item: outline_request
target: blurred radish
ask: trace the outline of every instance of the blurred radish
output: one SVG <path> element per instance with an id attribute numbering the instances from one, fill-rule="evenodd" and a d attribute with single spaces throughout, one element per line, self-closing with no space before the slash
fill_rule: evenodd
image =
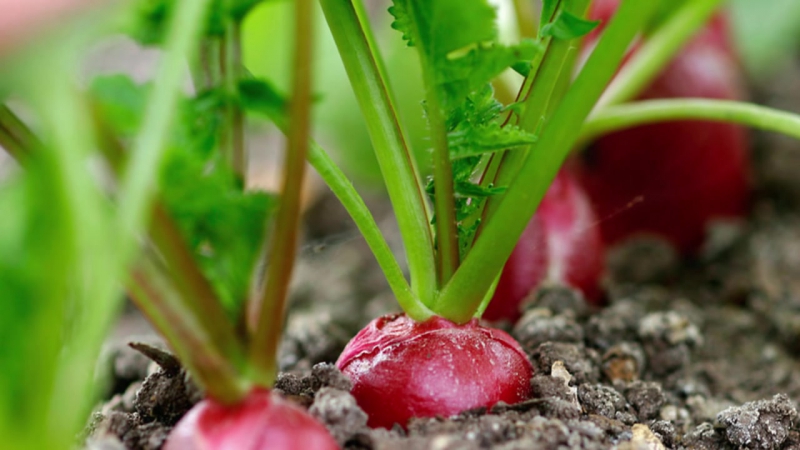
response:
<path id="1" fill-rule="evenodd" d="M 597 210 L 603 236 L 608 243 L 616 243 L 637 234 L 653 234 L 667 239 L 682 253 L 694 253 L 703 242 L 708 225 L 715 219 L 736 218 L 746 214 L 750 187 L 748 175 L 747 134 L 743 127 L 727 123 L 696 121 L 675 121 L 636 127 L 604 136 L 590 145 L 579 159 L 579 177 Z M 640 95 L 638 99 L 685 98 L 701 98 L 739 100 L 746 96 L 740 68 L 733 48 L 726 17 L 718 12 Z M 617 8 L 618 0 L 600 0 L 593 3 L 590 13 L 591 18 L 606 22 Z M 587 38 L 587 48 L 593 44 L 594 35 Z"/>
<path id="2" fill-rule="evenodd" d="M 513 321 L 520 317 L 520 305 L 524 298 L 541 283 L 547 281 L 570 285 L 581 290 L 590 301 L 600 301 L 599 281 L 604 269 L 604 246 L 595 214 L 584 191 L 571 173 L 562 170 L 557 176 L 541 203 L 535 215 L 521 237 L 504 268 L 493 298 L 483 316 L 487 320 L 507 319 Z"/>

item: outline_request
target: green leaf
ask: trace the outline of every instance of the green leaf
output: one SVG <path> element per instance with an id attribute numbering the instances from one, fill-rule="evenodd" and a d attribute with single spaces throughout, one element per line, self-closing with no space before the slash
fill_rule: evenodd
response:
<path id="1" fill-rule="evenodd" d="M 448 110 L 454 108 L 472 92 L 489 82 L 507 68 L 521 61 L 529 61 L 541 49 L 534 40 L 526 40 L 515 46 L 505 46 L 497 43 L 496 10 L 485 0 L 474 0 L 466 2 L 459 0 L 394 0 L 390 11 L 395 18 L 392 26 L 403 33 L 403 38 L 419 50 L 423 63 L 432 74 L 436 85 L 442 92 L 442 102 Z"/>
<path id="2" fill-rule="evenodd" d="M 247 296 L 251 277 L 264 234 L 266 218 L 273 208 L 274 202 L 272 197 L 262 192 L 242 192 L 232 171 L 219 169 L 208 171 L 205 162 L 188 152 L 176 152 L 171 154 L 162 174 L 162 182 L 165 187 L 164 198 L 173 217 L 178 224 L 203 271 L 210 280 L 226 309 L 236 318 Z"/>
<path id="3" fill-rule="evenodd" d="M 497 187 L 491 186 L 485 187 L 475 183 L 467 182 L 460 182 L 455 184 L 455 191 L 457 195 L 473 198 L 483 198 L 503 193 L 508 189 L 505 187 Z"/>
<path id="4" fill-rule="evenodd" d="M 274 198 L 263 192 L 245 192 L 238 177 L 216 150 L 226 102 L 237 100 L 226 97 L 222 90 L 211 90 L 183 100 L 178 121 L 171 131 L 166 161 L 161 172 L 162 195 L 168 209 L 177 223 L 203 272 L 208 278 L 231 317 L 235 318 L 246 300 L 250 280 L 265 231 L 266 220 L 276 204 Z M 124 140 L 133 136 L 141 120 L 149 86 L 136 84 L 125 76 L 116 75 L 96 78 L 91 85 L 91 94 L 116 133 Z M 268 83 L 244 83 L 251 104 L 263 109 L 270 105 Z"/>
<path id="5" fill-rule="evenodd" d="M 124 31 L 141 44 L 149 46 L 156 46 L 163 43 L 169 20 L 176 2 L 172 0 L 137 0 L 134 13 Z M 231 19 L 239 21 L 244 19 L 250 11 L 265 0 L 214 0 L 211 5 L 204 33 L 205 37 L 219 37 L 224 34 L 227 21 Z"/>
<path id="6" fill-rule="evenodd" d="M 515 126 L 502 127 L 497 121 L 477 127 L 472 127 L 462 130 L 452 132 L 447 135 L 452 159 L 456 159 L 480 155 L 530 144 L 536 142 L 536 136 Z"/>
<path id="7" fill-rule="evenodd" d="M 120 134 L 127 138 L 135 135 L 140 128 L 142 115 L 145 107 L 147 87 L 135 84 L 127 75 L 111 75 L 96 78 L 91 82 L 90 90 L 105 120 Z"/>
<path id="8" fill-rule="evenodd" d="M 390 12 L 395 18 L 392 27 L 403 33 L 403 37 L 413 46 L 418 46 L 428 59 L 435 60 L 445 59 L 451 53 L 481 42 L 490 42 L 496 38 L 495 9 L 484 0 L 459 1 L 449 0 L 428 1 L 424 0 L 394 0 Z"/>
<path id="9" fill-rule="evenodd" d="M 246 79 L 239 82 L 239 100 L 242 107 L 247 110 L 261 114 L 267 117 L 276 117 L 286 113 L 287 103 L 284 96 L 270 83 L 266 80 L 252 79 Z"/>
<path id="10" fill-rule="evenodd" d="M 447 63 L 441 65 L 436 73 L 436 81 L 444 93 L 444 102 L 446 106 L 452 106 L 464 101 L 465 97 L 476 90 L 481 88 L 508 68 L 518 64 L 529 62 L 541 48 L 534 40 L 524 40 L 519 45 L 509 46 L 494 44 L 481 45 L 456 58 L 449 58 Z"/>
<path id="11" fill-rule="evenodd" d="M 519 61 L 511 65 L 511 68 L 520 75 L 524 77 L 528 76 L 532 68 L 532 65 L 530 61 Z"/>
<path id="12" fill-rule="evenodd" d="M 478 224 L 482 203 L 486 197 L 500 193 L 503 189 L 482 187 L 477 179 L 489 153 L 528 144 L 534 141 L 535 137 L 516 128 L 502 126 L 505 107 L 494 99 L 491 81 L 511 67 L 530 71 L 530 62 L 542 48 L 537 40 L 525 40 L 515 45 L 506 46 L 497 42 L 496 11 L 486 0 L 436 0 L 394 0 L 390 12 L 395 18 L 392 27 L 400 31 L 407 42 L 418 50 L 427 79 L 435 93 L 435 98 L 443 108 L 452 171 L 459 245 L 463 258 Z M 434 181 L 430 179 L 425 191 L 432 198 L 434 194 Z"/>
<path id="13" fill-rule="evenodd" d="M 539 29 L 542 30 L 547 24 L 551 22 L 551 18 L 553 18 L 557 8 L 561 0 L 542 0 L 542 8 L 540 18 L 540 24 Z"/>
<path id="14" fill-rule="evenodd" d="M 576 16 L 566 11 L 561 11 L 554 21 L 545 25 L 541 30 L 541 36 L 545 37 L 550 36 L 562 40 L 569 40 L 578 38 L 587 34 L 599 25 L 600 21 L 589 21 Z"/>

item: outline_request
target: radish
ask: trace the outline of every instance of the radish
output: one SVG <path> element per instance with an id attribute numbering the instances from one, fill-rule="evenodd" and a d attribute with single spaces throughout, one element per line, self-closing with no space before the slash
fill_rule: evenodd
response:
<path id="1" fill-rule="evenodd" d="M 588 299 L 596 302 L 600 300 L 599 280 L 604 270 L 604 246 L 596 220 L 587 195 L 571 173 L 562 170 L 557 176 L 541 203 L 535 215 L 521 237 L 504 268 L 493 298 L 483 316 L 488 320 L 508 319 L 515 322 L 520 316 L 520 305 L 526 296 L 542 282 L 547 281 L 570 285 L 581 290 Z"/>
<path id="2" fill-rule="evenodd" d="M 337 367 L 350 377 L 353 384 L 352 393 L 369 417 L 368 426 L 390 428 L 396 423 L 404 426 L 411 417 L 451 416 L 468 409 L 491 406 L 501 401 L 511 404 L 526 399 L 530 392 L 529 382 L 534 370 L 519 344 L 505 332 L 480 326 L 476 319 L 460 326 L 442 317 L 434 317 L 424 322 L 416 322 L 403 314 L 384 316 L 374 320 L 350 341 L 337 361 Z"/>
<path id="3" fill-rule="evenodd" d="M 668 240 L 683 254 L 695 252 L 704 240 L 706 229 L 713 220 L 740 217 L 747 213 L 750 186 L 748 174 L 747 135 L 743 127 L 727 123 L 696 121 L 676 121 L 642 126 L 613 133 L 599 139 L 588 147 L 579 159 L 579 177 L 597 210 L 604 239 L 609 243 L 617 243 L 637 234 L 653 234 Z M 639 97 L 643 99 L 694 97 L 717 99 L 743 99 L 745 92 L 736 56 L 733 49 L 726 19 L 722 13 L 718 13 L 683 49 Z M 593 3 L 590 13 L 592 18 L 607 21 L 616 9 L 618 0 L 600 0 Z M 593 42 L 590 36 L 587 47 Z"/>
<path id="4" fill-rule="evenodd" d="M 163 450 L 258 450 L 263 449 L 286 450 L 319 449 L 319 450 L 338 449 L 339 447 L 325 428 L 303 410 L 266 389 L 257 388 L 250 391 L 246 398 L 232 406 L 227 406 L 210 399 L 203 400 L 181 419 L 171 433 Z"/>

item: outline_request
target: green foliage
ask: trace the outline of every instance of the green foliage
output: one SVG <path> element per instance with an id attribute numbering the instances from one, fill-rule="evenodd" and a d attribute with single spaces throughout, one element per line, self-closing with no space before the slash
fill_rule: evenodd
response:
<path id="1" fill-rule="evenodd" d="M 436 88 L 440 89 L 443 104 L 448 110 L 457 107 L 471 93 L 488 83 L 505 69 L 518 62 L 530 60 L 539 48 L 534 41 L 526 40 L 515 46 L 505 46 L 497 43 L 496 12 L 485 0 L 465 2 L 453 0 L 431 2 L 423 0 L 395 0 L 390 11 L 395 18 L 392 27 L 402 32 L 409 45 L 416 47 L 420 53 L 423 64 L 431 71 Z"/>
<path id="2" fill-rule="evenodd" d="M 448 146 L 452 163 L 457 225 L 462 256 L 471 241 L 479 221 L 474 217 L 487 197 L 502 192 L 504 188 L 481 186 L 476 177 L 483 161 L 491 153 L 532 143 L 536 137 L 513 126 L 503 126 L 504 106 L 494 99 L 490 82 L 501 73 L 512 66 L 520 70 L 530 70 L 529 62 L 542 47 L 535 40 L 525 40 L 516 45 L 506 46 L 497 42 L 496 11 L 486 0 L 465 2 L 457 0 L 444 0 L 433 2 L 421 0 L 394 0 L 390 12 L 395 18 L 392 27 L 400 31 L 409 45 L 417 48 L 424 68 L 431 74 L 429 78 L 444 108 Z M 434 184 L 431 179 L 426 190 L 431 197 L 434 193 Z"/>
<path id="3" fill-rule="evenodd" d="M 589 21 L 576 16 L 566 11 L 562 11 L 557 16 L 554 21 L 543 26 L 540 31 L 540 35 L 543 37 L 551 36 L 557 39 L 564 40 L 576 39 L 587 34 L 599 25 L 600 21 Z"/>
<path id="4" fill-rule="evenodd" d="M 227 98 L 216 89 L 184 101 L 178 123 L 171 133 L 167 160 L 161 172 L 162 196 L 171 214 L 178 224 L 204 273 L 209 278 L 230 316 L 236 318 L 247 297 L 250 280 L 264 233 L 267 218 L 275 203 L 272 197 L 262 192 L 244 192 L 240 181 L 225 161 L 214 151 L 218 145 L 217 137 L 223 122 L 223 109 Z M 130 138 L 140 122 L 148 87 L 137 85 L 126 76 L 111 76 L 95 79 L 92 87 L 92 93 L 110 124 L 123 139 Z"/>
<path id="5" fill-rule="evenodd" d="M 58 207 L 49 200 L 48 190 L 51 185 L 43 172 L 31 166 L 25 176 L 16 176 L 11 180 L 5 180 L 0 188 L 0 262 L 0 341 L 0 366 L 4 369 L 0 380 L 0 432 L 4 440 L 4 448 L 40 448 L 32 440 L 40 436 L 40 444 L 46 440 L 41 434 L 41 428 L 44 424 L 50 388 L 53 384 L 58 353 L 65 333 L 65 286 L 68 269 L 68 251 L 63 247 L 65 227 L 58 226 Z"/>
<path id="6" fill-rule="evenodd" d="M 274 120 L 286 113 L 286 109 L 287 103 L 284 96 L 271 84 L 265 80 L 253 79 L 246 79 L 239 82 L 239 97 L 242 107 L 246 110 L 256 112 Z"/>
<path id="7" fill-rule="evenodd" d="M 554 16 L 559 5 L 562 0 L 543 0 L 540 18 L 539 30 L 541 30 L 549 24 Z"/>
<path id="8" fill-rule="evenodd" d="M 127 27 L 126 32 L 141 44 L 157 46 L 164 42 L 165 34 L 169 24 L 169 19 L 175 7 L 175 0 L 138 0 L 134 7 L 135 13 Z M 204 33 L 208 37 L 219 37 L 223 35 L 229 20 L 241 20 L 256 6 L 265 0 L 213 0 Z"/>

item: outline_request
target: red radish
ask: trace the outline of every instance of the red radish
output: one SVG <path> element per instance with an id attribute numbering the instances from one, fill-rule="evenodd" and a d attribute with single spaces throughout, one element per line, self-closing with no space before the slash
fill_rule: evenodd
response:
<path id="1" fill-rule="evenodd" d="M 303 450 L 307 449 L 332 450 L 340 448 L 323 425 L 318 422 L 300 408 L 265 389 L 256 388 L 240 403 L 233 406 L 226 406 L 209 399 L 204 400 L 191 409 L 179 422 L 172 431 L 163 450 Z"/>
<path id="2" fill-rule="evenodd" d="M 421 323 L 416 322 L 402 314 L 381 317 L 372 321 L 350 341 L 337 361 L 337 367 L 350 378 L 353 384 L 352 393 L 369 417 L 368 426 L 390 428 L 396 423 L 404 426 L 411 417 L 451 416 L 468 409 L 491 406 L 501 401 L 511 404 L 528 399 L 533 368 L 519 344 L 505 332 L 479 325 L 476 319 L 461 326 L 438 316 Z"/>
<path id="3" fill-rule="evenodd" d="M 520 239 L 505 266 L 493 298 L 483 316 L 487 320 L 507 319 L 515 322 L 520 316 L 520 305 L 524 298 L 543 281 L 557 282 L 578 288 L 591 300 L 597 302 L 600 298 L 599 280 L 604 270 L 604 246 L 597 223 L 596 217 L 587 196 L 572 174 L 563 170 L 557 176 L 540 204 L 539 208 Z"/>
<path id="4" fill-rule="evenodd" d="M 609 243 L 616 243 L 637 234 L 650 234 L 660 236 L 670 241 L 684 254 L 696 251 L 704 239 L 707 226 L 715 219 L 742 217 L 747 211 L 750 187 L 748 174 L 747 137 L 745 129 L 737 125 L 699 121 L 676 121 L 638 127 L 613 133 L 598 139 L 584 153 L 579 162 L 579 176 L 597 210 L 604 239 Z M 745 94 L 739 66 L 732 45 L 725 16 L 720 13 L 714 16 L 707 26 L 696 35 L 641 95 L 638 99 L 678 98 L 686 97 L 742 100 Z M 618 0 L 593 1 L 590 17 L 606 21 L 617 7 Z M 590 36 L 587 46 L 593 44 Z"/>

